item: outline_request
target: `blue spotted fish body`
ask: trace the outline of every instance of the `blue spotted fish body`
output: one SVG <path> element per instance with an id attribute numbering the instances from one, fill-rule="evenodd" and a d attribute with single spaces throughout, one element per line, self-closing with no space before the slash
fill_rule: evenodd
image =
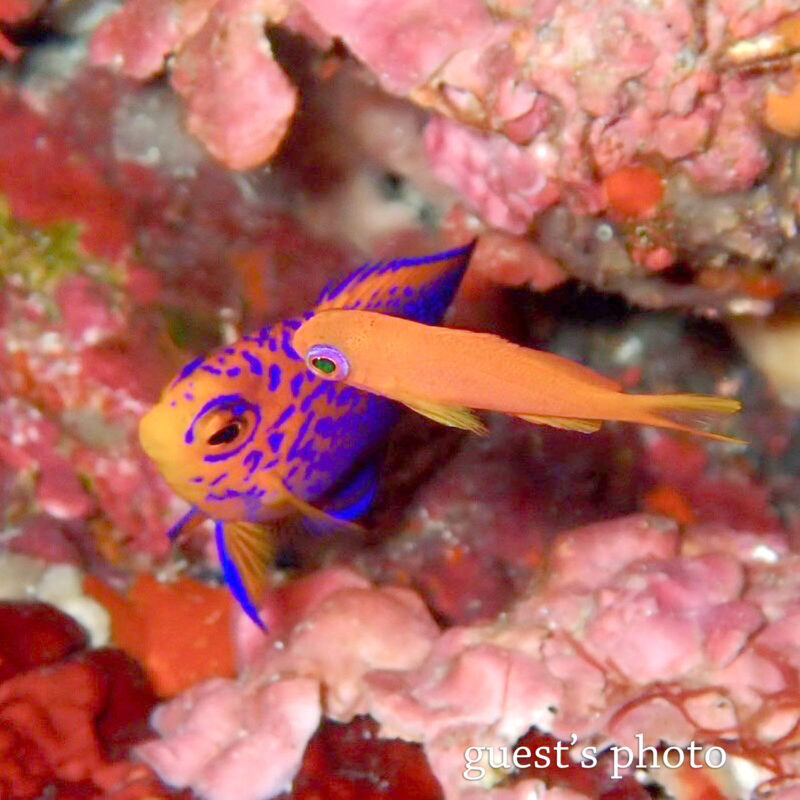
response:
<path id="1" fill-rule="evenodd" d="M 368 510 L 376 491 L 377 455 L 401 408 L 391 400 L 340 383 L 323 380 L 308 369 L 291 344 L 294 330 L 320 310 L 357 309 L 376 311 L 430 324 L 439 324 L 459 285 L 471 252 L 471 245 L 432 256 L 364 265 L 322 293 L 313 309 L 300 317 L 277 322 L 186 365 L 140 422 L 140 441 L 171 487 L 191 504 L 191 511 L 170 530 L 171 537 L 207 517 L 214 520 L 221 565 L 230 588 L 252 620 L 261 625 L 253 600 L 262 589 L 271 556 L 270 545 L 276 524 L 301 517 L 324 529 L 346 526 Z"/>

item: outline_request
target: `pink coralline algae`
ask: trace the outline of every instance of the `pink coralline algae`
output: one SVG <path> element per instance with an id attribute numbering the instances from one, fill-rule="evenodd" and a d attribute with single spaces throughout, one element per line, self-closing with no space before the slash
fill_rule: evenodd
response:
<path id="1" fill-rule="evenodd" d="M 533 18 L 505 21 L 506 31 L 499 41 L 489 40 L 449 61 L 430 81 L 424 99 L 447 117 L 431 120 L 426 136 L 427 151 L 437 175 L 456 187 L 491 224 L 519 234 L 542 208 L 542 198 L 534 193 L 527 203 L 518 190 L 520 170 L 554 187 L 549 203 L 561 200 L 582 213 L 594 213 L 602 207 L 593 175 L 607 175 L 642 158 L 655 157 L 683 164 L 703 186 L 718 192 L 749 187 L 767 166 L 768 160 L 758 127 L 759 104 L 765 85 L 762 78 L 718 74 L 714 49 L 702 44 L 707 31 L 689 3 L 673 3 L 666 7 L 633 7 L 627 3 L 535 3 Z M 476 165 L 483 163 L 493 179 L 484 184 L 476 176 Z"/>
<path id="2" fill-rule="evenodd" d="M 540 153 L 530 152 L 516 145 L 500 134 L 486 134 L 442 118 L 435 118 L 428 125 L 425 132 L 425 142 L 434 172 L 442 181 L 458 189 L 461 194 L 467 197 L 491 225 L 515 233 L 523 233 L 533 214 L 543 210 L 558 200 L 559 191 L 549 178 L 546 162 L 555 162 L 558 157 L 556 151 L 544 147 Z"/>
<path id="3" fill-rule="evenodd" d="M 212 0 L 176 5 L 169 0 L 132 0 L 102 26 L 92 41 L 93 62 L 113 65 L 142 80 L 161 71 L 167 55 L 176 54 L 170 81 L 188 102 L 189 126 L 216 157 L 235 169 L 252 168 L 272 156 L 286 132 L 296 106 L 296 90 L 275 61 L 263 30 L 265 23 L 284 24 L 323 44 L 338 36 L 375 71 L 384 88 L 403 95 L 422 82 L 459 48 L 478 42 L 492 28 L 488 11 L 479 0 L 462 0 L 441 9 L 426 2 L 367 4 L 356 2 L 327 3 L 238 0 Z"/>
<path id="4" fill-rule="evenodd" d="M 331 569 L 276 591 L 266 612 L 272 630 L 268 637 L 239 621 L 238 640 L 240 663 L 254 679 L 214 680 L 195 686 L 159 708 L 152 720 L 163 740 L 140 745 L 136 752 L 172 786 L 190 786 L 208 800 L 242 800 L 272 797 L 289 788 L 301 764 L 308 743 L 320 723 L 322 706 L 320 696 L 323 675 L 338 675 L 328 686 L 334 692 L 325 699 L 328 709 L 338 708 L 346 715 L 361 691 L 363 674 L 370 668 L 407 669 L 420 663 L 438 634 L 438 629 L 418 597 L 410 591 L 391 587 L 376 591 L 368 581 L 345 569 Z M 304 660 L 308 668 L 294 680 L 263 680 L 265 662 L 282 650 L 281 633 L 295 642 L 284 668 L 272 663 L 270 674 L 289 674 L 296 657 Z M 352 643 L 346 649 L 330 648 L 331 641 Z"/>
<path id="5" fill-rule="evenodd" d="M 163 553 L 163 520 L 171 499 L 164 486 L 142 483 L 142 474 L 151 474 L 151 467 L 137 447 L 134 412 L 143 410 L 170 367 L 153 338 L 138 351 L 152 353 L 144 372 L 133 373 L 123 351 L 133 346 L 133 340 L 121 345 L 121 328 L 132 307 L 109 295 L 107 285 L 83 276 L 66 277 L 55 293 L 56 303 L 63 303 L 64 313 L 58 322 L 49 317 L 41 298 L 11 289 L 3 297 L 6 322 L 2 332 L 4 380 L 0 388 L 0 417 L 6 421 L 1 459 L 21 475 L 33 475 L 35 482 L 34 496 L 38 509 L 59 520 L 83 521 L 100 506 L 123 534 L 136 539 L 141 549 Z M 116 367 L 125 380 L 120 382 L 112 369 L 113 363 L 123 361 Z M 147 381 L 147 369 L 152 371 L 155 379 Z"/>
<path id="6" fill-rule="evenodd" d="M 239 684 L 218 681 L 198 687 L 161 709 L 155 719 L 164 739 L 139 748 L 139 753 L 170 782 L 194 787 L 213 800 L 229 797 L 226 780 L 211 781 L 224 767 L 200 767 L 211 753 L 242 745 L 230 735 L 247 699 L 268 692 L 281 699 L 272 713 L 291 716 L 291 702 L 302 718 L 320 690 L 324 714 L 342 722 L 367 713 L 378 723 L 380 736 L 420 742 L 446 798 L 509 798 L 544 789 L 542 773 L 522 769 L 506 788 L 480 789 L 508 778 L 509 770 L 477 760 L 487 777 L 481 784 L 464 779 L 466 747 L 512 747 L 533 727 L 571 746 L 574 762 L 583 748 L 592 747 L 600 762 L 591 771 L 600 782 L 632 773 L 611 756 L 641 741 L 662 751 L 667 747 L 721 747 L 728 761 L 739 759 L 752 763 L 747 793 L 759 782 L 799 777 L 795 753 L 800 707 L 800 646 L 796 640 L 798 566 L 782 534 L 762 534 L 698 525 L 681 533 L 665 518 L 637 515 L 569 530 L 554 539 L 547 576 L 500 617 L 490 623 L 439 630 L 417 598 L 407 590 L 375 588 L 341 570 L 318 574 L 287 589 L 301 597 L 302 616 L 282 627 L 281 615 L 289 603 L 275 594 L 262 611 L 280 630 L 257 646 L 241 641 L 244 674 Z M 553 796 L 587 796 L 566 770 L 552 770 L 547 781 Z M 226 761 L 225 770 L 241 769 L 240 780 L 253 768 L 244 756 Z M 703 780 L 733 781 L 730 767 L 705 771 Z M 650 769 L 649 778 L 657 783 L 662 766 Z"/>
<path id="7" fill-rule="evenodd" d="M 91 46 L 94 62 L 118 64 L 128 74 L 141 79 L 159 72 L 167 55 L 178 50 L 171 78 L 172 84 L 187 102 L 189 129 L 197 135 L 217 158 L 236 169 L 253 167 L 270 157 L 283 139 L 295 109 L 295 88 L 275 61 L 262 29 L 271 12 L 278 22 L 285 12 L 280 3 L 227 0 L 176 5 L 152 0 L 138 1 L 127 5 L 98 31 Z"/>
<path id="8" fill-rule="evenodd" d="M 188 99 L 189 125 L 217 157 L 234 168 L 253 166 L 269 158 L 277 148 L 295 109 L 295 89 L 275 62 L 261 29 L 265 21 L 307 34 L 323 48 L 338 37 L 384 88 L 435 112 L 424 137 L 434 173 L 457 190 L 491 225 L 521 234 L 535 215 L 559 200 L 584 214 L 603 208 L 596 180 L 645 157 L 683 165 L 700 185 L 715 192 L 749 188 L 769 164 L 758 120 L 767 79 L 761 74 L 737 74 L 719 69 L 729 46 L 739 38 L 762 32 L 798 8 L 796 3 L 711 3 L 701 15 L 689 0 L 639 7 L 620 0 L 487 5 L 477 0 L 461 0 L 446 7 L 417 0 L 366 5 L 362 0 L 258 2 L 251 0 L 206 0 L 176 5 L 173 0 L 130 0 L 96 32 L 92 45 L 94 63 L 112 64 L 138 79 L 154 76 L 173 53 L 172 85 Z"/>
<path id="9" fill-rule="evenodd" d="M 304 0 L 301 4 L 326 32 L 341 39 L 361 61 L 368 65 L 386 90 L 401 95 L 406 94 L 422 84 L 444 63 L 460 49 L 477 44 L 491 32 L 492 23 L 489 11 L 480 0 L 455 0 L 445 5 L 433 4 L 423 0 L 411 0 L 401 3 L 384 0 L 377 2 L 361 0 L 340 0 L 334 3 L 323 0 Z"/>
<path id="10" fill-rule="evenodd" d="M 296 102 L 294 87 L 275 61 L 263 32 L 264 22 L 257 3 L 240 0 L 222 0 L 211 11 L 205 24 L 181 50 L 171 75 L 172 84 L 187 102 L 188 129 L 205 143 L 211 153 L 233 169 L 244 169 L 261 163 L 277 149 L 287 130 Z"/>
<path id="11" fill-rule="evenodd" d="M 14 213 L 1 209 L 7 283 L 2 300 L 0 411 L 4 431 L 0 459 L 16 472 L 18 484 L 33 484 L 33 511 L 42 512 L 57 520 L 82 524 L 109 498 L 105 512 L 123 538 L 136 539 L 144 551 L 163 552 L 163 520 L 171 498 L 164 486 L 144 484 L 140 477 L 151 469 L 138 448 L 134 412 L 143 410 L 172 371 L 162 325 L 156 315 L 138 305 L 135 293 L 125 294 L 132 234 L 122 214 L 122 196 L 113 190 L 90 161 L 80 156 L 38 116 L 13 96 L 0 98 L 0 127 L 5 128 L 3 152 L 0 156 L 0 187 Z M 81 221 L 82 230 L 60 222 L 71 217 Z M 97 255 L 110 259 L 111 263 L 96 262 Z M 49 180 L 57 181 L 59 190 L 51 190 Z M 21 526 L 20 538 L 27 537 L 27 526 Z M 84 538 L 87 552 L 94 549 Z"/>
<path id="12" fill-rule="evenodd" d="M 320 721 L 319 685 L 313 680 L 302 677 L 283 681 L 253 683 L 247 689 L 233 681 L 214 680 L 189 689 L 176 700 L 159 708 L 153 718 L 153 725 L 165 737 L 163 742 L 142 744 L 137 750 L 138 755 L 154 767 L 169 784 L 176 786 L 192 785 L 197 793 L 209 800 L 259 800 L 276 795 L 289 788 L 298 769 L 306 746 Z"/>

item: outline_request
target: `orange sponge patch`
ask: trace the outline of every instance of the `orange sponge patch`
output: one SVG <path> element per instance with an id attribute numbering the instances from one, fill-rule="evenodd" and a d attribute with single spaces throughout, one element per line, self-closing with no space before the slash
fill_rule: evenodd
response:
<path id="1" fill-rule="evenodd" d="M 233 677 L 235 670 L 231 623 L 232 603 L 230 595 L 224 588 L 209 586 L 197 580 L 185 578 L 169 583 L 161 583 L 150 574 L 140 574 L 136 579 L 126 598 L 95 576 L 86 576 L 84 583 L 85 591 L 105 606 L 112 617 L 112 636 L 114 643 L 140 661 L 160 696 L 171 696 L 202 680 L 215 676 Z"/>

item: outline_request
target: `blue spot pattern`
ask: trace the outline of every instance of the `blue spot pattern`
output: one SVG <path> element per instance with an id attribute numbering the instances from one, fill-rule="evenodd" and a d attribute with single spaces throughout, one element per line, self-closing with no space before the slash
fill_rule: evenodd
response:
<path id="1" fill-rule="evenodd" d="M 305 374 L 301 373 L 296 375 L 291 379 L 290 384 L 291 393 L 294 398 L 298 397 L 305 378 Z"/>
<path id="2" fill-rule="evenodd" d="M 256 375 L 263 375 L 263 366 L 260 360 L 244 349 L 241 354 L 244 359 L 247 363 L 252 373 Z"/>
<path id="3" fill-rule="evenodd" d="M 173 386 L 186 378 L 194 372 L 203 362 L 204 358 L 201 356 L 187 363 L 181 370 L 173 383 Z"/>
<path id="4" fill-rule="evenodd" d="M 251 475 L 257 469 L 260 462 L 263 457 L 263 452 L 259 450 L 251 450 L 244 458 L 242 464 L 248 468 L 248 474 Z"/>
<path id="5" fill-rule="evenodd" d="M 209 486 L 212 487 L 217 485 L 223 480 L 228 477 L 228 473 L 224 472 L 217 476 L 214 480 L 209 483 Z"/>
<path id="6" fill-rule="evenodd" d="M 272 393 L 277 390 L 280 384 L 281 376 L 282 372 L 280 367 L 276 364 L 271 364 L 269 368 L 269 389 Z"/>

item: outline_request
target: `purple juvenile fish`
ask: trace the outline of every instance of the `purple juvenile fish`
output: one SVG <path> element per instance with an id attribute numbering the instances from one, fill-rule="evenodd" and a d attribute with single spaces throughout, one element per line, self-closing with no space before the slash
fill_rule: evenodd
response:
<path id="1" fill-rule="evenodd" d="M 301 317 L 278 322 L 187 364 L 165 389 L 158 403 L 140 420 L 140 442 L 171 487 L 193 507 L 169 532 L 170 538 L 207 518 L 214 520 L 217 547 L 226 582 L 246 613 L 263 628 L 255 603 L 263 591 L 271 560 L 275 527 L 299 516 L 326 530 L 347 527 L 367 511 L 374 499 L 380 448 L 401 407 L 391 400 L 317 377 L 290 344 L 294 330 L 320 310 L 360 308 L 438 325 L 459 286 L 472 249 L 471 245 L 431 256 L 362 265 L 339 283 L 324 290 L 313 309 Z"/>

